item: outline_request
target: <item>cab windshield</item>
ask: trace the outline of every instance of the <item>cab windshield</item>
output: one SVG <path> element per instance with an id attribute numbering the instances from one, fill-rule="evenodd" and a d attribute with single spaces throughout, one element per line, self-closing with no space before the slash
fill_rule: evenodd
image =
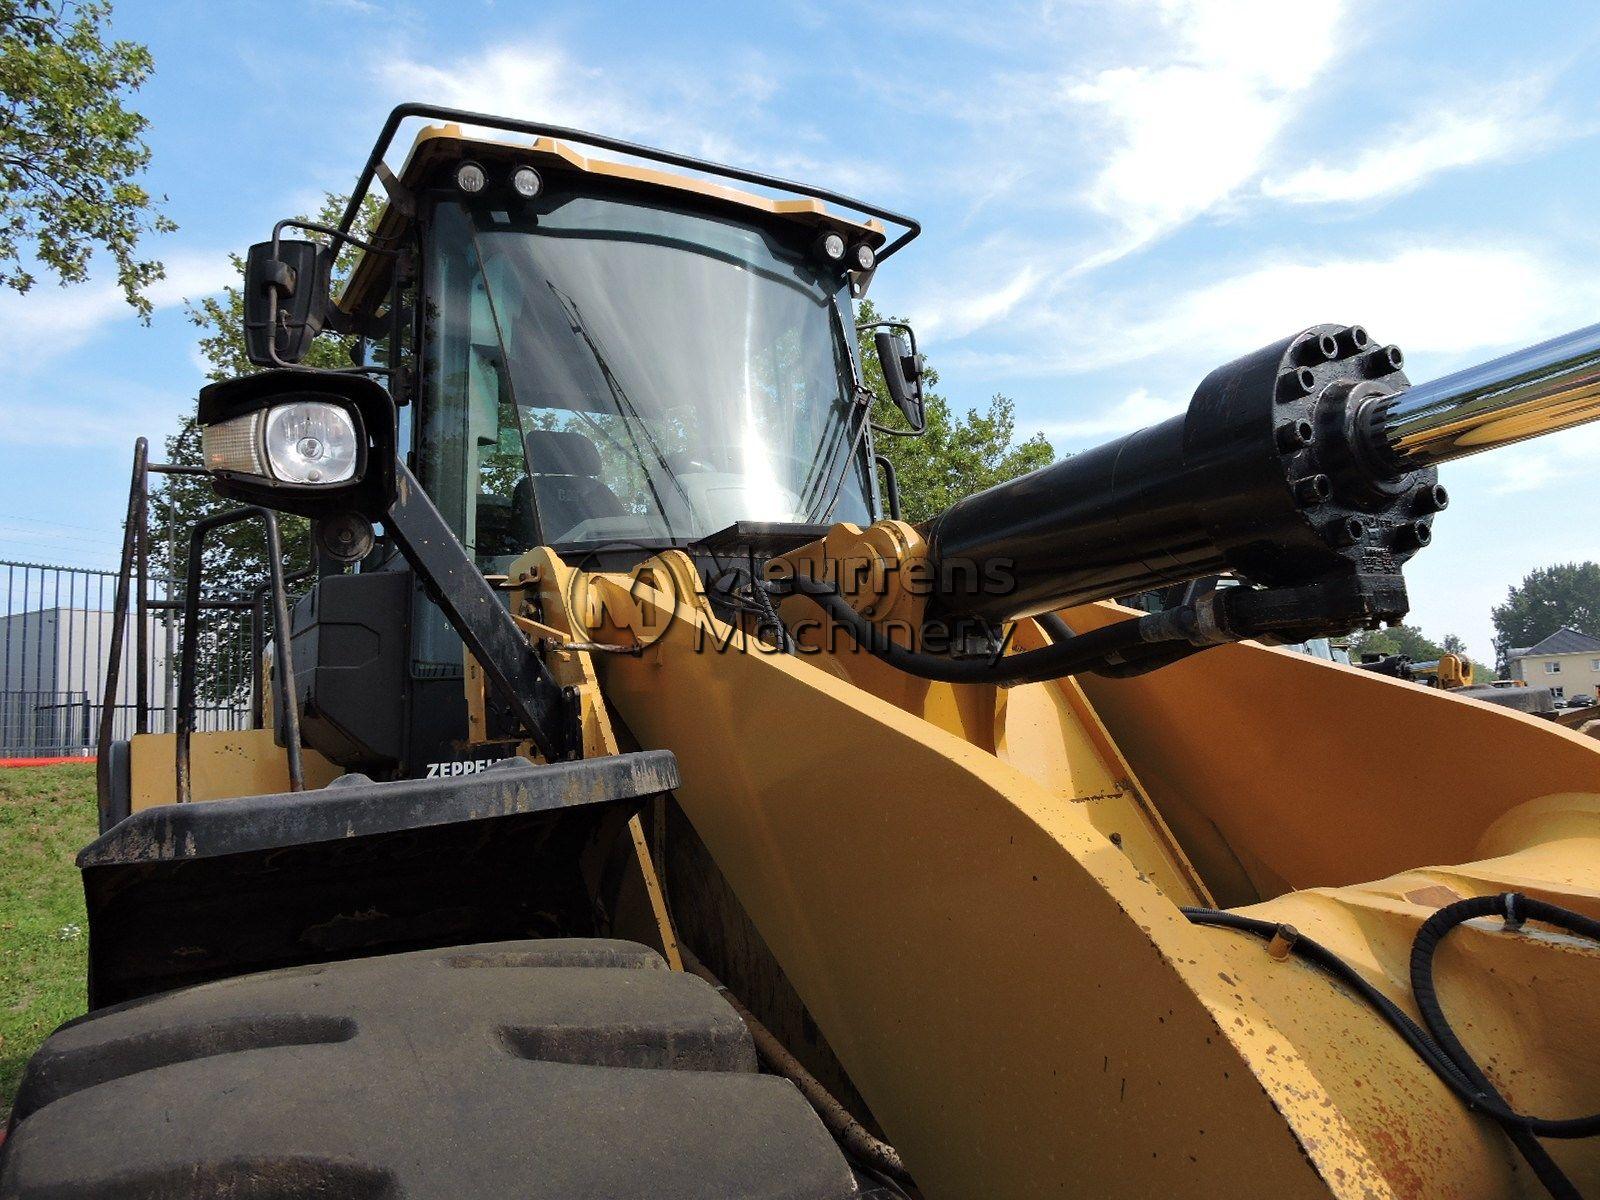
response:
<path id="1" fill-rule="evenodd" d="M 435 210 L 429 280 L 427 395 L 418 442 L 425 486 L 486 567 L 538 544 L 691 541 L 738 521 L 869 522 L 871 510 L 863 412 L 856 406 L 843 283 L 814 267 L 798 238 L 788 245 L 771 231 L 719 217 L 623 197 L 547 195 L 533 202 L 445 202 Z"/>

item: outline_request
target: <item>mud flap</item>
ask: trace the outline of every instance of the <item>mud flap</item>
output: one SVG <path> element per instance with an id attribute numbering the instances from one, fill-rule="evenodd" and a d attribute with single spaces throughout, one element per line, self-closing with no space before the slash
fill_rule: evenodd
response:
<path id="1" fill-rule="evenodd" d="M 198 982 L 284 966 L 455 944 L 534 937 L 598 935 L 605 923 L 594 886 L 625 822 L 649 800 L 678 786 L 677 763 L 670 752 L 654 751 L 543 765 L 515 759 L 464 777 L 378 782 L 350 774 L 319 790 L 162 806 L 133 813 L 79 853 L 89 920 L 89 1004 L 92 1009 Z"/>

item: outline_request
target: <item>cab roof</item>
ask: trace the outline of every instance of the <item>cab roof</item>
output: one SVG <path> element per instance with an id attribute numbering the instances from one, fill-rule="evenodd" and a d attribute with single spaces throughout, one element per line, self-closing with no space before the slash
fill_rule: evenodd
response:
<path id="1" fill-rule="evenodd" d="M 584 174 L 654 191 L 701 197 L 715 206 L 749 210 L 777 220 L 799 224 L 817 231 L 834 230 L 879 250 L 887 240 L 883 223 L 874 217 L 858 218 L 829 207 L 824 201 L 808 194 L 785 197 L 760 194 L 701 176 L 666 170 L 654 165 L 596 157 L 579 151 L 570 142 L 545 135 L 522 141 L 480 135 L 458 122 L 425 126 L 419 132 L 396 179 L 401 189 L 417 192 L 439 181 L 444 170 L 466 160 L 480 162 L 490 173 L 520 165 L 531 165 L 549 177 L 567 173 Z M 339 298 L 338 306 L 352 315 L 375 306 L 387 284 L 389 256 L 364 252 Z M 383 206 L 371 236 L 380 244 L 399 237 L 412 217 L 392 200 Z"/>

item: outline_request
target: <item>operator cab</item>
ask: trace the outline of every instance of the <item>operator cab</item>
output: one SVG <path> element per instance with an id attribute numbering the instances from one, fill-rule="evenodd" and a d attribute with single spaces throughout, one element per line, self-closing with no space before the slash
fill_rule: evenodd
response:
<path id="1" fill-rule="evenodd" d="M 363 419 L 346 420 L 345 441 L 382 425 L 379 459 L 400 460 L 444 525 L 427 536 L 436 547 L 447 531 L 483 575 L 498 576 L 534 547 L 549 546 L 577 565 L 621 567 L 666 547 L 687 548 L 702 564 L 716 558 L 706 539 L 730 529 L 809 541 L 834 522 L 868 525 L 879 516 L 870 415 L 850 301 L 863 293 L 878 259 L 916 235 L 915 222 L 827 192 L 815 199 L 783 181 L 597 137 L 512 120 L 424 127 L 398 175 L 382 163 L 401 118 L 444 114 L 405 105 L 393 114 L 357 187 L 358 197 L 380 180 L 389 198 L 366 237 L 353 235 L 354 201 L 338 229 L 283 221 L 247 260 L 245 331 L 253 363 L 293 368 L 322 330 L 356 336 L 354 373 L 384 376 L 387 388 L 324 370 L 279 371 L 299 388 L 369 388 L 384 401 Z M 460 596 L 444 597 L 441 576 L 415 566 L 384 502 L 345 513 L 311 495 L 338 481 L 306 465 L 304 494 L 266 497 L 273 506 L 317 517 L 322 576 L 293 612 L 294 684 L 307 744 L 343 767 L 383 776 L 417 776 L 490 751 L 468 743 Z M 914 432 L 922 424 L 915 349 L 878 330 L 874 338 L 891 396 Z M 263 484 L 249 439 L 226 441 L 238 422 L 207 444 L 244 489 Z M 361 250 L 338 303 L 328 301 L 328 282 L 338 247 Z M 322 453 L 341 430 L 311 426 L 292 430 L 293 450 Z M 768 196 L 642 164 L 649 160 L 760 185 Z M 628 155 L 624 163 L 579 154 L 573 141 Z M 293 225 L 328 237 L 332 245 L 281 237 Z M 879 215 L 905 227 L 889 246 Z M 467 584 L 452 565 L 445 573 L 458 591 Z M 494 140 L 490 122 L 522 141 Z M 325 568 L 359 559 L 355 574 Z"/>
<path id="2" fill-rule="evenodd" d="M 534 545 L 582 551 L 624 543 L 646 548 L 686 545 L 739 521 L 866 524 L 878 516 L 850 301 L 855 276 L 826 250 L 865 247 L 866 262 L 885 239 L 876 221 L 858 224 L 831 215 L 816 201 L 772 200 L 688 177 L 589 159 L 548 138 L 523 146 L 471 139 L 449 126 L 425 130 L 400 178 L 412 216 L 393 203 L 377 229 L 380 245 L 408 239 L 419 253 L 418 297 L 410 332 L 417 354 L 416 403 L 402 414 L 402 445 L 429 494 L 485 571 L 497 572 Z M 372 304 L 388 285 L 389 256 L 369 255 L 341 302 L 347 311 Z"/>

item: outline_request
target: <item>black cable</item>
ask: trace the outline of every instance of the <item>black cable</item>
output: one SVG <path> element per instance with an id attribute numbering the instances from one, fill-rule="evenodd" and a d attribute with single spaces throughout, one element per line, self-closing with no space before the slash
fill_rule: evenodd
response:
<path id="1" fill-rule="evenodd" d="M 905 673 L 940 682 L 1004 685 L 1045 681 L 1095 668 L 1105 659 L 1148 644 L 1183 645 L 1175 638 L 1151 644 L 1144 634 L 1169 614 L 1126 620 L 1033 651 L 998 657 L 959 659 L 910 650 L 893 642 L 883 630 L 855 610 L 832 585 L 796 574 L 771 585 L 775 590 L 798 592 L 814 600 L 867 651 Z"/>
<path id="2" fill-rule="evenodd" d="M 1210 647 L 1185 643 L 1169 643 L 1159 642 L 1132 649 L 1121 656 L 1118 662 L 1107 662 L 1097 667 L 1089 668 L 1089 672 L 1103 677 L 1119 679 L 1136 677 L 1165 667 Z M 1061 617 L 1054 613 L 1043 613 L 1033 618 L 1050 637 L 1053 643 L 1063 642 L 1077 635 Z"/>
<path id="3" fill-rule="evenodd" d="M 778 611 L 770 593 L 761 580 L 746 571 L 750 581 L 749 588 L 761 613 L 773 627 L 781 651 L 788 653 L 791 649 L 791 637 Z M 759 621 L 757 627 L 759 633 Z"/>
<path id="4" fill-rule="evenodd" d="M 1473 918 L 1500 916 L 1514 929 L 1528 918 L 1600 942 L 1600 922 L 1578 913 L 1512 892 L 1460 900 L 1437 911 L 1420 927 L 1413 944 L 1410 966 L 1412 988 L 1420 1013 L 1440 1048 L 1469 1078 L 1482 1075 L 1450 1026 L 1440 1006 L 1432 973 L 1432 959 L 1439 943 L 1453 928 Z M 1600 1113 L 1574 1118 L 1539 1118 L 1514 1112 L 1484 1079 L 1478 1086 L 1490 1095 L 1477 1106 L 1504 1124 L 1515 1123 L 1542 1137 L 1577 1138 L 1600 1134 Z"/>
<path id="5" fill-rule="evenodd" d="M 1063 642 L 1077 636 L 1074 630 L 1058 614 L 1050 612 L 1035 616 L 1034 620 L 1047 634 L 1053 642 Z"/>
<path id="6" fill-rule="evenodd" d="M 1170 647 L 1156 644 L 1151 645 L 1145 652 L 1128 655 L 1122 662 L 1105 664 L 1096 668 L 1091 668 L 1090 673 L 1106 678 L 1123 679 L 1144 675 L 1171 665 L 1211 647 L 1179 643 Z"/>
<path id="7" fill-rule="evenodd" d="M 1290 951 L 1335 977 L 1371 1005 L 1421 1059 L 1471 1109 L 1498 1122 L 1555 1200 L 1581 1200 L 1579 1192 L 1535 1137 L 1577 1138 L 1600 1133 L 1600 1114 L 1566 1119 L 1547 1119 L 1520 1114 L 1511 1109 L 1455 1035 L 1441 1009 L 1432 975 L 1432 958 L 1439 943 L 1449 931 L 1465 921 L 1484 916 L 1503 916 L 1512 928 L 1531 918 L 1600 942 L 1600 922 L 1568 910 L 1510 892 L 1460 901 L 1438 910 L 1420 927 L 1413 944 L 1411 959 L 1411 987 L 1428 1029 L 1424 1029 L 1382 992 L 1326 947 L 1300 934 L 1293 939 Z M 1280 924 L 1213 909 L 1182 908 L 1184 915 L 1194 924 L 1224 927 L 1270 938 L 1284 928 Z"/>

